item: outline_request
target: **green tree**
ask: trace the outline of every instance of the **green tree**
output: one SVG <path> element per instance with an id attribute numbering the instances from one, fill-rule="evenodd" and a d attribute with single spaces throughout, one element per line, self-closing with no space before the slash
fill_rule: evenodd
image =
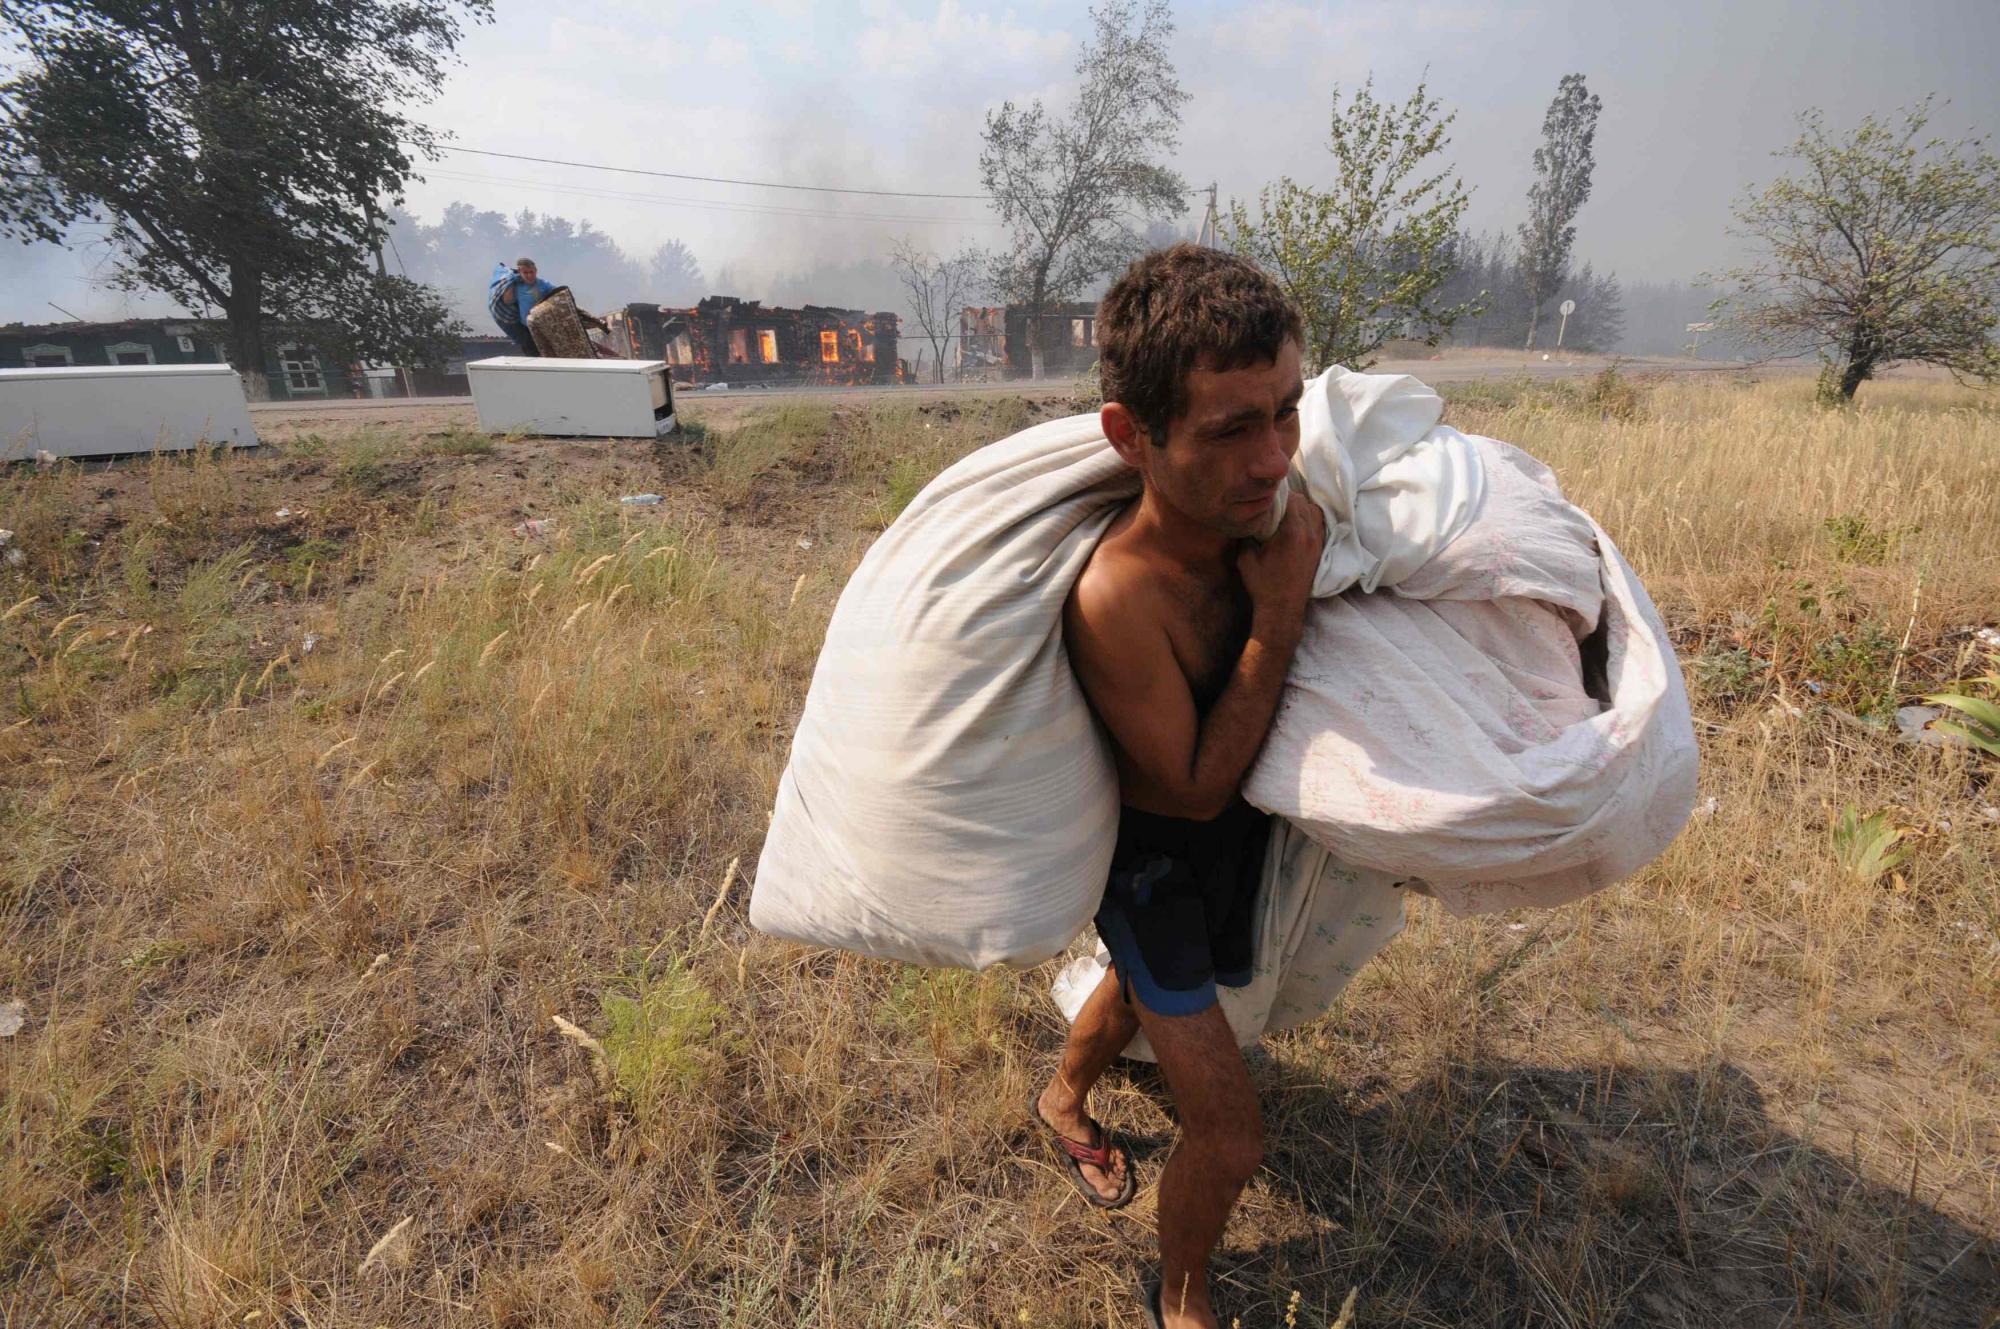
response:
<path id="1" fill-rule="evenodd" d="M 1400 106 L 1375 99 L 1370 78 L 1344 107 L 1339 87 L 1333 92 L 1329 149 L 1335 161 L 1333 184 L 1323 191 L 1285 177 L 1260 190 L 1256 214 L 1232 199 L 1229 230 L 1232 246 L 1271 273 L 1303 313 L 1307 361 L 1316 368 L 1336 363 L 1363 369 L 1391 336 L 1410 336 L 1435 345 L 1457 321 L 1477 311 L 1477 300 L 1447 303 L 1445 291 L 1456 268 L 1457 229 L 1470 193 L 1453 172 L 1437 161 L 1456 113 L 1442 113 L 1422 82 Z"/>
<path id="2" fill-rule="evenodd" d="M 287 334 L 319 348 L 340 364 L 368 362 L 401 366 L 439 368 L 463 351 L 463 340 L 472 329 L 454 316 L 438 289 L 400 275 L 372 273 L 352 279 L 355 285 L 336 288 L 322 297 L 301 301 Z"/>
<path id="3" fill-rule="evenodd" d="M 1026 304 L 1034 377 L 1043 376 L 1042 315 L 1048 303 L 1076 298 L 1143 248 L 1135 226 L 1146 218 L 1184 213 L 1187 184 L 1160 161 L 1177 147 L 1181 108 L 1187 100 L 1166 49 L 1174 27 L 1166 0 L 1103 0 L 1091 10 L 1094 35 L 1082 48 L 1075 71 L 1084 81 L 1067 115 L 1051 115 L 1039 100 L 1019 108 L 1010 100 L 986 117 L 980 161 L 982 180 L 1013 240 L 990 260 L 989 284 L 1007 299 Z"/>
<path id="4" fill-rule="evenodd" d="M 1879 370 L 1897 362 L 1928 363 L 1985 383 L 2000 380 L 2000 353 L 1993 336 L 2000 319 L 2000 163 L 1981 136 L 1948 142 L 1926 135 L 1931 103 L 1928 99 L 1890 124 L 1869 116 L 1844 140 L 1830 136 L 1818 111 L 1802 114 L 1800 138 L 1775 155 L 1802 163 L 1801 173 L 1777 181 L 1737 207 L 1738 231 L 1765 250 L 1758 262 L 1722 275 L 1727 293 L 1719 303 L 1731 327 L 1761 348 L 1778 353 L 1817 353 L 1828 365 L 1821 379 L 1822 399 L 1844 403 Z"/>
<path id="5" fill-rule="evenodd" d="M 344 319 L 375 286 L 367 263 L 383 237 L 385 207 L 398 201 L 416 153 L 433 149 L 430 131 L 396 111 L 435 93 L 461 34 L 460 18 L 490 19 L 491 0 L 77 0 L 0 6 L 0 37 L 23 55 L 19 72 L 0 86 L 0 159 L 17 165 L 0 174 L 0 229 L 23 238 L 60 239 L 69 224 L 88 217 L 109 220 L 120 285 L 162 291 L 193 311 L 216 306 L 227 319 L 229 353 L 253 397 L 265 396 L 263 320 L 300 321 L 331 312 Z M 402 298 L 396 308 L 416 314 L 442 307 L 437 302 Z M 376 346 L 442 331 L 433 327 L 402 329 Z"/>
<path id="6" fill-rule="evenodd" d="M 1566 283 L 1575 233 L 1574 219 L 1591 193 L 1594 164 L 1594 136 L 1602 101 L 1587 90 L 1583 74 L 1569 74 L 1560 79 L 1558 92 L 1545 114 L 1542 145 L 1534 154 L 1535 179 L 1529 190 L 1529 220 L 1520 227 L 1520 258 L 1528 305 L 1526 347 L 1532 351 L 1543 306 Z"/>

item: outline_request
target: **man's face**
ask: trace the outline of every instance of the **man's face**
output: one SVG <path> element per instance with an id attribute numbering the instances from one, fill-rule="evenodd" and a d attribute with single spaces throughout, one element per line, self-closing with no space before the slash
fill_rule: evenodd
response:
<path id="1" fill-rule="evenodd" d="M 537 279 L 537 267 L 531 263 L 524 263 L 519 266 L 517 270 L 522 278 L 529 283 L 534 283 Z"/>
<path id="2" fill-rule="evenodd" d="M 1232 538 L 1268 538 L 1283 513 L 1276 501 L 1300 442 L 1299 405 L 1303 390 L 1300 347 L 1288 338 L 1274 360 L 1222 371 L 1198 368 L 1188 376 L 1188 410 L 1169 426 L 1164 447 L 1147 440 L 1131 457 L 1158 497 L 1195 522 Z"/>

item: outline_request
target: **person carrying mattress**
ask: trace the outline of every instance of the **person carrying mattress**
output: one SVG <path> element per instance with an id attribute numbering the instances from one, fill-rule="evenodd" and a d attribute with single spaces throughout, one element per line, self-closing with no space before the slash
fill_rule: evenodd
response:
<path id="1" fill-rule="evenodd" d="M 522 356 L 540 356 L 539 351 L 527 325 L 527 316 L 537 302 L 553 293 L 557 288 L 547 281 L 539 278 L 536 264 L 532 259 L 521 256 L 511 268 L 503 263 L 497 263 L 489 280 L 489 312 L 503 333 L 514 342 Z"/>
<path id="2" fill-rule="evenodd" d="M 1250 982 L 1256 897 L 1269 821 L 1244 801 L 1240 786 L 1270 727 L 1301 628 L 1325 534 L 1317 504 L 1284 501 L 1283 489 L 1300 439 L 1301 320 L 1279 288 L 1247 260 L 1185 243 L 1141 257 L 1110 289 L 1098 311 L 1104 431 L 1120 458 L 1143 478 L 1143 492 L 1113 520 L 1065 605 L 1064 634 L 1071 663 L 1116 752 L 1122 805 L 1117 844 L 1095 927 L 1113 958 L 1104 978 L 1074 1021 L 1055 1076 L 1030 1106 L 1086 1200 L 1106 1209 L 1127 1204 L 1137 1189 L 1130 1155 L 1088 1115 L 1087 1094 L 1112 1061 L 1142 1029 L 1162 1066 L 1183 1134 L 1159 1181 L 1160 1278 L 1142 1291 L 1149 1324 L 1214 1327 L 1206 1264 L 1240 1192 L 1263 1158 L 1260 1110 L 1240 1048 L 1217 1004 L 1216 988 Z"/>

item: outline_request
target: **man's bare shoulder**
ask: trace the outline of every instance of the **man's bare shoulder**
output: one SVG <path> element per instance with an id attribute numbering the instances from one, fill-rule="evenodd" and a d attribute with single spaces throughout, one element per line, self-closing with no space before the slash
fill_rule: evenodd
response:
<path id="1" fill-rule="evenodd" d="M 1157 573 L 1139 553 L 1112 537 L 1100 544 L 1076 582 L 1065 608 L 1066 625 L 1095 639 L 1116 640 L 1163 627 L 1164 591 Z"/>

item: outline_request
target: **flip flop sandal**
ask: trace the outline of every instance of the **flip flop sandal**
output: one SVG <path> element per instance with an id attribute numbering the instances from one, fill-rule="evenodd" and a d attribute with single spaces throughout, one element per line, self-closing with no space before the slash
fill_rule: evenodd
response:
<path id="1" fill-rule="evenodd" d="M 1030 1120 L 1055 1143 L 1064 1164 L 1069 1181 L 1088 1203 L 1100 1209 L 1118 1209 L 1129 1203 L 1136 1194 L 1136 1173 L 1128 1151 L 1113 1142 L 1100 1123 L 1092 1122 L 1097 1134 L 1096 1146 L 1088 1146 L 1063 1136 L 1043 1118 L 1039 1111 L 1039 1091 L 1032 1091 L 1027 1104 Z M 1115 1158 L 1123 1156 L 1125 1164 L 1123 1188 L 1116 1197 L 1106 1198 L 1082 1175 L 1082 1164 L 1089 1164 L 1108 1173 Z"/>

